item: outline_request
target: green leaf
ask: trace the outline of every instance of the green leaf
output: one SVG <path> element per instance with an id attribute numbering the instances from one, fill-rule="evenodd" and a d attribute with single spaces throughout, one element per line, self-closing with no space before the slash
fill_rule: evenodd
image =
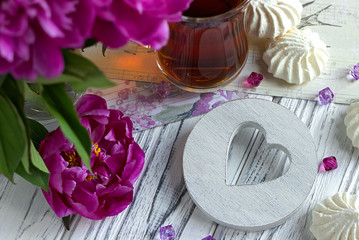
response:
<path id="1" fill-rule="evenodd" d="M 50 173 L 49 172 L 42 158 L 32 142 L 30 142 L 30 146 L 31 160 L 32 164 L 37 168 L 42 171 L 46 173 Z"/>
<path id="2" fill-rule="evenodd" d="M 46 105 L 40 95 L 43 89 L 42 85 L 41 84 L 37 84 L 31 83 L 33 84 L 26 84 L 24 87 L 24 96 L 26 100 L 26 101 L 30 102 L 35 105 L 35 107 L 43 110 L 49 112 Z"/>
<path id="3" fill-rule="evenodd" d="M 26 145 L 25 143 L 25 146 L 22 158 L 21 157 L 21 162 L 24 168 L 27 173 L 30 173 L 30 153 L 29 148 L 28 146 L 29 142 L 28 140 Z"/>
<path id="4" fill-rule="evenodd" d="M 7 76 L 8 75 L 0 75 L 0 87 L 1 87 L 5 80 Z"/>
<path id="5" fill-rule="evenodd" d="M 56 85 L 50 85 L 44 86 L 44 91 L 42 92 L 42 96 L 47 105 L 51 112 L 57 119 L 59 123 L 61 129 L 66 138 L 72 142 L 85 165 L 91 171 L 90 161 L 91 147 L 91 141 L 88 133 L 86 129 L 80 122 L 75 109 L 71 100 L 66 94 L 63 84 L 58 84 Z"/>
<path id="6" fill-rule="evenodd" d="M 24 87 L 25 83 L 24 81 L 16 80 L 10 75 L 9 76 L 5 81 L 3 86 L 2 87 L 2 92 L 7 96 L 17 109 L 19 113 L 22 117 L 24 116 L 23 112 L 24 104 Z"/>
<path id="7" fill-rule="evenodd" d="M 93 64 L 90 60 L 82 56 L 69 51 L 64 51 L 63 53 L 66 65 L 65 68 L 64 73 L 81 79 L 81 82 L 74 82 L 76 81 L 69 82 L 73 88 L 79 91 L 85 91 L 88 87 L 103 88 L 115 86 L 115 84 L 107 79 L 105 75 L 99 70 L 97 66 Z"/>
<path id="8" fill-rule="evenodd" d="M 50 79 L 43 77 L 39 77 L 36 79 L 36 83 L 38 84 L 49 85 L 61 83 L 77 83 L 79 84 L 84 81 L 80 78 L 80 77 L 69 74 L 62 74 L 57 77 L 52 79 Z"/>
<path id="9" fill-rule="evenodd" d="M 48 132 L 46 128 L 38 122 L 34 120 L 30 119 L 27 118 L 26 120 L 28 127 L 29 132 L 29 136 L 31 139 L 36 149 L 39 149 L 40 144 L 43 139 Z"/>
<path id="10" fill-rule="evenodd" d="M 7 96 L 0 92 L 0 145 L 0 171 L 8 178 L 13 182 L 13 175 L 21 160 L 25 149 L 26 149 L 27 140 L 26 131 L 24 124 L 16 108 Z"/>
<path id="11" fill-rule="evenodd" d="M 24 124 L 26 143 L 24 146 L 23 154 L 21 158 L 21 162 L 23 165 L 25 170 L 29 173 L 29 169 L 30 153 L 28 145 L 30 141 L 29 140 L 27 136 L 27 126 L 25 121 L 24 106 L 24 85 L 26 85 L 25 81 L 18 80 L 14 79 L 10 74 L 6 79 L 2 88 L 2 90 L 3 94 L 7 96 L 12 103 L 16 107 L 17 111 L 18 114 L 20 118 L 19 119 L 22 123 L 23 126 Z"/>
<path id="12" fill-rule="evenodd" d="M 70 214 L 69 216 L 63 217 L 62 220 L 63 224 L 67 230 L 70 230 L 71 216 Z"/>
<path id="13" fill-rule="evenodd" d="M 48 192 L 49 178 L 49 174 L 41 171 L 35 168 L 34 166 L 30 165 L 30 170 L 31 174 L 27 173 L 22 165 L 20 164 L 16 170 L 16 173 L 22 177 L 29 182 L 35 185 L 40 187 L 47 192 Z"/>

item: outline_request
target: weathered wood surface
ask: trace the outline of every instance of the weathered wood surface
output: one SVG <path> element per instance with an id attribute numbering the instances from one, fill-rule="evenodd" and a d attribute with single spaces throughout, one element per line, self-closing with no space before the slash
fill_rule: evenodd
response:
<path id="1" fill-rule="evenodd" d="M 204 116 L 195 126 L 189 136 L 184 149 L 183 158 L 183 174 L 188 192 L 198 208 L 216 222 L 227 227 L 245 231 L 259 231 L 278 226 L 296 212 L 307 197 L 313 186 L 317 173 L 317 160 L 316 147 L 308 129 L 299 118 L 289 110 L 278 104 L 265 100 L 253 99 L 242 99 L 223 104 Z M 241 131 L 245 126 L 257 129 L 265 134 L 265 148 L 270 149 L 276 149 L 281 150 L 290 156 L 290 167 L 284 175 L 277 179 L 257 184 L 243 184 L 235 186 L 226 182 L 228 155 L 231 146 L 238 143 L 232 141 L 236 135 L 242 137 Z M 236 161 L 232 157 L 229 161 Z"/>
<path id="2" fill-rule="evenodd" d="M 136 191 L 133 203 L 120 215 L 100 221 L 93 221 L 77 216 L 72 219 L 70 231 L 66 231 L 61 222 L 48 206 L 40 190 L 27 183 L 19 178 L 15 179 L 16 185 L 12 184 L 0 175 L 0 239 L 10 240 L 15 239 L 104 239 L 139 240 L 156 239 L 156 233 L 160 226 L 172 224 L 177 232 L 177 239 L 184 240 L 201 239 L 211 234 L 217 239 L 235 240 L 240 239 L 300 239 L 311 240 L 315 238 L 309 231 L 311 220 L 311 212 L 317 202 L 327 196 L 346 191 L 353 193 L 357 193 L 359 176 L 358 162 L 359 154 L 358 149 L 353 148 L 346 134 L 343 120 L 346 113 L 347 105 L 333 104 L 325 106 L 319 106 L 313 101 L 279 98 L 272 99 L 292 111 L 308 126 L 317 147 L 318 165 L 323 157 L 333 155 L 337 157 L 339 166 L 336 170 L 325 173 L 318 173 L 313 189 L 299 211 L 285 222 L 277 227 L 268 230 L 257 232 L 249 232 L 237 231 L 217 225 L 204 216 L 191 200 L 184 184 L 182 166 L 182 157 L 184 144 L 188 135 L 200 117 L 191 118 L 138 133 L 134 136 L 146 153 L 146 164 L 141 176 L 136 184 Z M 283 153 L 273 152 L 264 153 L 261 149 L 263 138 L 260 133 L 252 130 L 245 130 L 242 137 L 238 139 L 240 146 L 233 146 L 230 159 L 227 180 L 234 184 L 257 183 L 277 178 L 286 171 L 288 163 Z M 260 97 L 271 100 L 271 97 Z"/>

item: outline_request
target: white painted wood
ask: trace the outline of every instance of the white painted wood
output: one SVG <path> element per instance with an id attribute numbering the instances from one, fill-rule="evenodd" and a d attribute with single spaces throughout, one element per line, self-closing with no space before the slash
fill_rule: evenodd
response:
<path id="1" fill-rule="evenodd" d="M 317 159 L 314 142 L 307 128 L 293 113 L 279 105 L 269 101 L 254 99 L 243 99 L 221 105 L 204 116 L 194 128 L 187 140 L 183 158 L 184 177 L 188 191 L 196 204 L 201 210 L 217 222 L 225 226 L 242 230 L 257 231 L 273 227 L 281 223 L 297 211 L 308 195 L 313 185 L 317 171 Z M 235 186 L 226 184 L 226 175 L 228 152 L 234 137 L 243 126 L 253 126 L 259 129 L 265 134 L 267 141 L 267 148 L 273 148 L 283 150 L 290 158 L 292 164 L 284 175 L 274 180 L 260 184 Z"/>
<path id="2" fill-rule="evenodd" d="M 309 129 L 317 147 L 318 165 L 323 157 L 333 155 L 337 157 L 339 165 L 337 169 L 330 172 L 318 174 L 314 186 L 307 199 L 297 213 L 279 226 L 264 231 L 256 232 L 237 231 L 218 225 L 203 214 L 190 199 L 185 187 L 182 172 L 177 162 L 182 157 L 183 145 L 190 131 L 201 117 L 187 119 L 181 123 L 175 123 L 141 132 L 135 136 L 146 153 L 146 166 L 143 171 L 143 176 L 139 181 L 134 201 L 129 208 L 126 213 L 100 221 L 93 221 L 77 216 L 71 224 L 71 231 L 67 232 L 62 226 L 60 221 L 53 213 L 39 191 L 34 195 L 36 189 L 29 184 L 17 178 L 16 185 L 9 183 L 6 178 L 0 175 L 0 239 L 10 240 L 21 239 L 61 239 L 65 240 L 70 239 L 82 240 L 95 239 L 145 240 L 156 239 L 151 233 L 156 231 L 159 227 L 169 223 L 173 224 L 177 233 L 177 239 L 184 240 L 199 240 L 211 234 L 218 240 L 314 240 L 314 236 L 310 233 L 309 228 L 311 221 L 311 212 L 318 201 L 337 192 L 345 192 L 358 193 L 359 185 L 359 150 L 352 147 L 350 140 L 346 137 L 344 121 L 347 105 L 333 104 L 321 106 L 312 101 L 283 98 L 275 98 L 274 102 L 284 106 L 296 114 Z M 256 181 L 264 181 L 268 173 L 260 171 L 256 167 L 251 168 L 249 162 L 245 161 L 239 177 L 249 184 Z M 253 166 L 261 165 L 260 160 L 255 159 Z M 257 95 L 249 95 L 251 99 Z"/>

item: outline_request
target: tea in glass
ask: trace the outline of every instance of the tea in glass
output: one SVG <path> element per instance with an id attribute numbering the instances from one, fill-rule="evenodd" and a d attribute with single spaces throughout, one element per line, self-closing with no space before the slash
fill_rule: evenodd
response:
<path id="1" fill-rule="evenodd" d="M 160 50 L 156 52 L 157 62 L 161 70 L 171 82 L 179 87 L 190 91 L 199 92 L 209 92 L 220 88 L 227 84 L 239 74 L 246 62 L 248 50 L 248 46 L 245 28 L 245 10 L 250 0 L 194 0 L 189 9 L 183 13 L 183 18 L 182 22 L 170 23 L 170 37 L 167 45 Z"/>

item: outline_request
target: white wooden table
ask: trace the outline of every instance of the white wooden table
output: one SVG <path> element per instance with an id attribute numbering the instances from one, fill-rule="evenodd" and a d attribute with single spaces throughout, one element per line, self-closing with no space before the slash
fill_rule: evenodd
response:
<path id="1" fill-rule="evenodd" d="M 183 178 L 182 163 L 182 155 L 185 141 L 191 130 L 201 117 L 200 116 L 158 127 L 135 134 L 135 138 L 146 153 L 146 162 L 142 173 L 135 186 L 136 190 L 133 202 L 125 211 L 117 216 L 100 221 L 89 220 L 79 216 L 73 217 L 70 231 L 66 230 L 46 202 L 40 189 L 33 186 L 18 177 L 14 180 L 18 184 L 14 185 L 4 177 L 0 176 L 0 240 L 25 239 L 108 239 L 139 240 L 156 239 L 156 233 L 161 226 L 172 224 L 177 232 L 177 239 L 186 240 L 199 240 L 209 235 L 213 235 L 217 240 L 224 239 L 276 239 L 283 240 L 300 239 L 309 240 L 314 238 L 309 229 L 311 222 L 311 212 L 315 204 L 326 196 L 333 195 L 337 192 L 347 192 L 356 193 L 359 187 L 358 182 L 359 175 L 358 164 L 359 153 L 357 149 L 353 148 L 350 141 L 346 136 L 345 127 L 343 121 L 348 105 L 332 104 L 323 107 L 312 101 L 251 95 L 250 97 L 258 97 L 268 99 L 278 103 L 293 111 L 309 128 L 317 147 L 318 165 L 323 158 L 329 156 L 336 156 L 339 167 L 331 172 L 318 173 L 313 189 L 304 204 L 297 213 L 284 223 L 274 228 L 259 232 L 243 232 L 221 227 L 204 216 L 192 201 L 186 189 Z M 229 163 L 228 176 L 227 182 L 234 184 L 258 183 L 262 181 L 277 178 L 287 167 L 285 158 L 275 152 L 262 155 L 260 145 L 263 140 L 257 131 L 244 130 L 237 139 L 239 143 L 234 145 Z M 268 156 L 263 159 L 258 156 Z"/>

